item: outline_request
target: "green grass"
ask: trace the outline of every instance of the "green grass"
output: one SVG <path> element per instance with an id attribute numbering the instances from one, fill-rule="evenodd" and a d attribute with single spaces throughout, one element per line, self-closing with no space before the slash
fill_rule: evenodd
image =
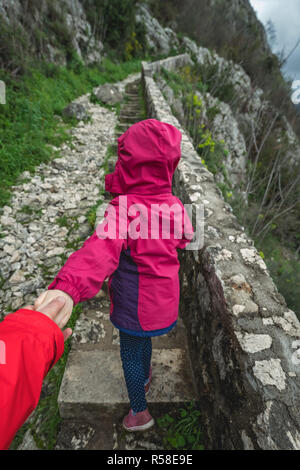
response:
<path id="1" fill-rule="evenodd" d="M 186 404 L 184 407 L 171 413 L 166 414 L 156 420 L 158 425 L 162 432 L 164 448 L 167 450 L 204 450 L 202 430 L 200 419 L 200 412 L 196 407 L 194 402 Z"/>
<path id="2" fill-rule="evenodd" d="M 139 100 L 141 112 L 141 120 L 143 120 L 147 119 L 148 115 L 146 101 L 144 93 L 144 91 L 142 83 L 140 83 L 138 91 Z"/>
<path id="3" fill-rule="evenodd" d="M 32 172 L 38 164 L 49 161 L 53 156 L 57 156 L 51 146 L 57 147 L 63 142 L 72 139 L 66 130 L 75 124 L 73 120 L 62 119 L 62 110 L 73 100 L 81 95 L 92 91 L 93 87 L 109 82 L 122 80 L 132 73 L 139 72 L 141 65 L 140 60 L 133 60 L 117 64 L 105 58 L 99 66 L 86 67 L 76 58 L 67 67 L 57 66 L 53 64 L 41 63 L 38 68 L 29 69 L 22 78 L 13 80 L 8 75 L 0 71 L 0 77 L 6 84 L 7 103 L 0 106 L 0 173 L 1 177 L 0 198 L 0 208 L 9 202 L 12 185 L 16 184 L 19 176 L 25 170 Z"/>
<path id="4" fill-rule="evenodd" d="M 295 312 L 300 320 L 300 298 L 299 294 L 300 290 L 300 264 L 299 260 L 293 259 L 293 254 L 294 250 L 290 249 L 289 258 L 287 256 L 287 250 L 275 235 L 270 234 L 263 240 L 262 244 L 256 241 L 255 244 L 258 250 L 262 251 L 264 255 L 264 259 L 272 277 L 277 286 L 279 292 L 282 294 L 286 301 L 289 308 L 295 311 Z"/>
<path id="5" fill-rule="evenodd" d="M 61 227 L 66 227 L 66 228 L 70 227 L 70 223 L 69 218 L 64 215 L 62 216 L 58 218 L 57 217 L 56 223 Z"/>
<path id="6" fill-rule="evenodd" d="M 179 73 L 162 68 L 161 70 L 161 74 L 173 91 L 176 98 L 180 95 L 180 92 L 184 92 L 186 93 L 192 91 L 192 87 L 191 83 L 187 80 Z"/>

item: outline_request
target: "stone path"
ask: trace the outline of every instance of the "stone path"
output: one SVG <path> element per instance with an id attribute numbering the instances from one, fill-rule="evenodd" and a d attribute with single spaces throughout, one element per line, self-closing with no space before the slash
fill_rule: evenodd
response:
<path id="1" fill-rule="evenodd" d="M 114 112 L 89 102 L 89 95 L 80 98 L 93 122 L 80 122 L 76 128 L 72 129 L 73 140 L 71 145 L 64 144 L 59 150 L 62 157 L 55 159 L 50 163 L 40 165 L 32 179 L 29 172 L 23 172 L 22 179 L 30 180 L 16 187 L 12 197 L 10 206 L 5 206 L 1 218 L 1 233 L 6 236 L 0 240 L 1 276 L 6 280 L 0 302 L 0 311 L 6 313 L 34 300 L 39 293 L 43 291 L 62 265 L 62 255 L 68 257 L 74 250 L 74 242 L 83 240 L 91 233 L 91 227 L 86 217 L 90 208 L 103 197 L 99 196 L 99 185 L 103 183 L 104 169 L 102 168 L 108 145 L 114 137 L 114 129 L 117 118 Z M 73 247 L 67 248 L 69 243 L 73 243 Z"/>
<path id="2" fill-rule="evenodd" d="M 109 320 L 109 298 L 102 298 L 84 302 L 84 311 L 77 322 L 72 341 L 72 345 L 58 399 L 60 414 L 64 421 L 57 444 L 58 449 L 162 449 L 162 437 L 157 428 L 152 429 L 137 437 L 125 432 L 122 427 L 122 418 L 129 409 L 128 397 L 122 370 L 119 349 L 119 334 Z M 170 334 L 161 337 L 153 338 L 153 379 L 147 399 L 150 411 L 155 418 L 194 399 L 195 393 L 190 363 L 187 351 L 187 341 L 184 327 L 180 319 L 178 325 Z M 141 119 L 141 105 L 138 95 L 139 81 L 126 86 L 125 102 L 121 110 L 115 136 L 121 135 L 132 124 Z"/>
<path id="3" fill-rule="evenodd" d="M 108 146 L 132 124 L 143 118 L 138 92 L 139 86 L 138 75 L 134 75 L 119 83 L 118 87 L 125 95 L 118 122 L 116 114 L 111 110 L 90 102 L 89 93 L 75 101 L 83 105 L 91 118 L 91 122 L 81 122 L 72 130 L 73 140 L 71 145 L 64 144 L 59 150 L 62 156 L 47 164 L 40 165 L 32 179 L 28 172 L 23 173 L 24 182 L 15 188 L 11 205 L 4 208 L 1 218 L 1 232 L 6 236 L 0 240 L 1 275 L 4 279 L 3 294 L 0 301 L 0 309 L 4 314 L 34 300 L 52 280 L 65 260 L 91 233 L 91 227 L 87 220 L 88 211 L 96 204 L 106 203 L 105 197 L 98 194 L 104 183 L 104 162 Z M 129 409 L 127 393 L 121 367 L 118 332 L 109 321 L 109 300 L 101 291 L 97 297 L 83 304 L 83 312 L 77 321 L 72 340 L 72 345 L 64 375 L 58 400 L 60 413 L 63 420 L 56 447 L 62 449 L 162 449 L 162 434 L 156 426 L 138 437 L 124 431 L 121 424 L 123 416 Z M 153 380 L 148 398 L 150 411 L 156 417 L 195 398 L 194 384 L 187 351 L 186 334 L 180 319 L 178 325 L 169 335 L 153 339 Z M 27 432 L 21 448 L 31 449 L 35 447 L 31 434 Z M 115 157 L 110 162 L 111 170 L 114 165 Z"/>
<path id="4" fill-rule="evenodd" d="M 31 303 L 53 277 L 62 264 L 62 259 L 67 257 L 74 251 L 77 240 L 78 246 L 92 232 L 86 216 L 91 208 L 98 202 L 105 201 L 104 197 L 98 194 L 104 183 L 104 171 L 103 166 L 108 146 L 115 141 L 115 127 L 117 123 L 117 117 L 114 111 L 90 102 L 90 94 L 86 94 L 73 102 L 83 105 L 90 119 L 90 123 L 81 121 L 71 131 L 73 138 L 71 144 L 64 144 L 59 148 L 54 148 L 61 156 L 49 163 L 39 165 L 33 178 L 27 170 L 20 176 L 20 184 L 12 188 L 13 194 L 9 206 L 4 206 L 1 211 L 0 224 L 0 233 L 4 237 L 0 239 L 0 281 L 3 285 L 0 301 L 0 317 L 25 304 Z M 123 95 L 127 84 L 137 80 L 141 74 L 134 74 L 115 84 Z"/>
<path id="5" fill-rule="evenodd" d="M 57 445 L 57 449 L 78 449 L 87 448 L 92 449 L 141 448 L 161 448 L 161 437 L 157 429 L 152 429 L 133 438 L 123 431 L 121 423 L 124 415 L 129 409 L 128 398 L 120 360 L 118 331 L 112 325 L 109 319 L 109 301 L 105 299 L 93 299 L 83 304 L 84 311 L 77 322 L 72 341 L 72 345 L 58 399 L 60 414 L 64 419 Z M 195 398 L 193 383 L 187 350 L 185 330 L 180 320 L 178 326 L 169 334 L 159 338 L 153 338 L 153 379 L 147 399 L 150 410 L 155 418 L 173 410 L 175 406 L 179 407 Z"/>

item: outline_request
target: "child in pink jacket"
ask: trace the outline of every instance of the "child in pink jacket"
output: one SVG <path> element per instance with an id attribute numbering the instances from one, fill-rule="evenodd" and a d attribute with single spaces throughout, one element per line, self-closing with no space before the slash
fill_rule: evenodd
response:
<path id="1" fill-rule="evenodd" d="M 93 297 L 98 293 L 105 279 L 109 278 L 108 286 L 111 303 L 110 318 L 113 324 L 120 331 L 120 352 L 131 408 L 128 415 L 123 420 L 124 427 L 129 431 L 144 430 L 152 426 L 154 421 L 148 410 L 145 395 L 149 389 L 151 378 L 151 360 L 152 348 L 151 337 L 168 333 L 177 323 L 180 287 L 178 274 L 179 268 L 177 248 L 183 248 L 191 241 L 193 230 L 188 216 L 181 201 L 172 194 L 172 178 L 181 156 L 181 132 L 172 125 L 148 118 L 133 125 L 118 139 L 118 158 L 114 173 L 106 175 L 105 187 L 114 197 L 107 208 L 105 220 L 98 226 L 96 231 L 83 245 L 79 250 L 71 255 L 45 293 L 37 301 L 36 306 L 48 296 L 49 300 L 63 291 L 67 295 L 68 302 L 64 315 L 70 315 L 73 305 Z"/>

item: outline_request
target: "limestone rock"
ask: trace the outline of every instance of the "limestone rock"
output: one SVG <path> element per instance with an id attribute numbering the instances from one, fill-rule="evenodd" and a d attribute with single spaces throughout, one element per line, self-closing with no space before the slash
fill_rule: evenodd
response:
<path id="1" fill-rule="evenodd" d="M 236 332 L 236 335 L 240 343 L 243 350 L 252 354 L 265 349 L 269 349 L 271 347 L 272 343 L 272 339 L 269 335 L 263 334 L 247 334 L 249 333 L 244 334 L 244 335 L 239 332 Z"/>
<path id="2" fill-rule="evenodd" d="M 123 97 L 117 87 L 111 84 L 107 83 L 95 89 L 94 92 L 97 98 L 105 104 L 112 105 L 113 105 L 121 101 Z"/>
<path id="3" fill-rule="evenodd" d="M 25 281 L 25 275 L 24 271 L 20 270 L 18 270 L 10 277 L 9 282 L 11 285 L 18 284 Z"/>
<path id="4" fill-rule="evenodd" d="M 146 37 L 149 48 L 155 53 L 168 54 L 171 50 L 179 47 L 179 42 L 176 35 L 172 29 L 168 28 L 163 28 L 158 21 L 158 20 L 151 15 L 146 5 L 142 4 L 143 5 L 138 5 L 137 11 L 136 18 L 137 23 L 142 23 L 146 30 Z"/>
<path id="5" fill-rule="evenodd" d="M 275 359 L 271 358 L 270 360 L 255 361 L 255 366 L 254 364 L 253 371 L 254 375 L 258 378 L 263 385 L 273 385 L 279 390 L 284 390 L 286 386 L 286 376 L 282 368 L 280 359 Z"/>
<path id="6" fill-rule="evenodd" d="M 70 118 L 75 118 L 80 121 L 81 120 L 86 120 L 88 116 L 85 107 L 81 104 L 74 102 L 69 105 L 63 110 L 63 115 Z"/>

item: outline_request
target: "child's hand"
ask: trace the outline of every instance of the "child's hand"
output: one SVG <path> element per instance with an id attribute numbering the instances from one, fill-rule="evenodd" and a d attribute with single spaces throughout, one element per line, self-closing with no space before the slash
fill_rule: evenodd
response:
<path id="1" fill-rule="evenodd" d="M 34 307 L 35 310 L 39 311 L 49 304 L 49 302 L 58 297 L 65 297 L 65 304 L 58 314 L 56 322 L 58 324 L 63 324 L 65 325 L 68 321 L 71 315 L 74 304 L 73 299 L 66 293 L 62 291 L 57 289 L 49 290 L 42 293 L 35 302 Z"/>
<path id="2" fill-rule="evenodd" d="M 60 318 L 60 313 L 64 306 L 66 302 L 66 297 L 60 296 L 50 301 L 46 306 L 46 304 L 39 306 L 39 312 L 46 315 L 57 324 L 62 331 L 64 338 L 65 342 L 72 334 L 72 329 L 70 328 L 63 329 L 66 323 L 64 319 Z M 29 310 L 34 310 L 33 304 L 32 305 L 21 307 Z"/>

